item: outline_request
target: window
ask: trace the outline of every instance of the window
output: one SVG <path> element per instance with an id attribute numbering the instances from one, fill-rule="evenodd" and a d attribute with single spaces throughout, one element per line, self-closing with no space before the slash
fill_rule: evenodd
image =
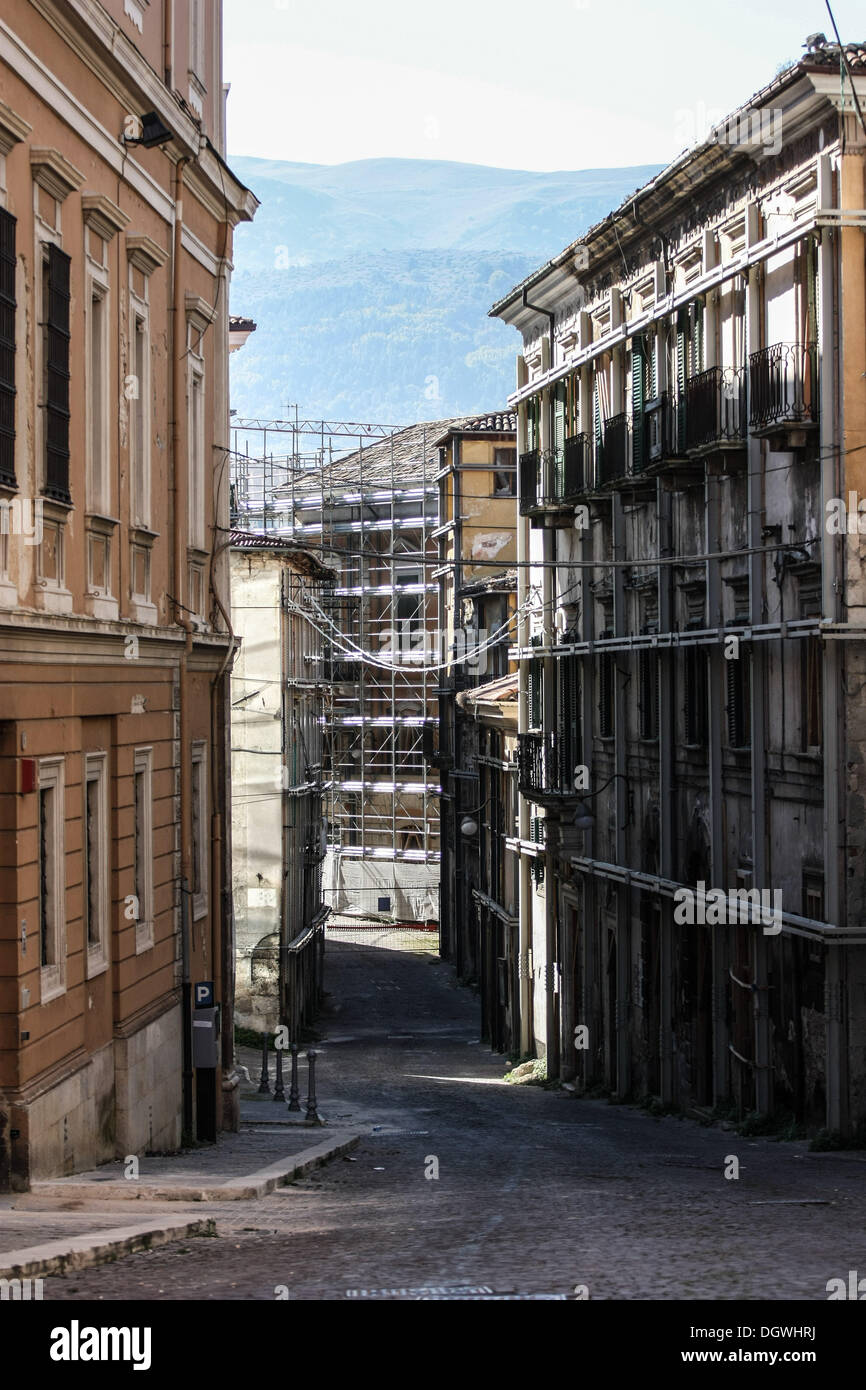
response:
<path id="1" fill-rule="evenodd" d="M 48 496 L 65 503 L 71 502 L 69 490 L 69 421 L 70 266 L 71 258 L 51 242 L 43 263 L 42 288 L 42 324 L 44 439 L 44 460 L 43 491 Z"/>
<path id="2" fill-rule="evenodd" d="M 197 741 L 192 747 L 191 812 L 192 826 L 192 915 L 194 921 L 205 915 L 208 909 L 208 871 L 209 861 L 207 837 L 206 758 L 206 743 Z"/>
<path id="3" fill-rule="evenodd" d="M 0 208 L 0 483 L 15 486 L 15 411 L 16 389 L 15 385 L 16 317 L 15 279 L 16 265 L 16 219 L 4 209 Z"/>
<path id="4" fill-rule="evenodd" d="M 417 644 L 417 634 L 423 630 L 423 613 L 424 595 L 416 590 L 422 585 L 422 573 L 417 570 L 397 570 L 394 575 L 395 595 L 394 609 L 396 624 L 396 633 L 395 650 L 407 653 L 411 652 Z M 417 591 L 411 592 L 399 592 L 409 588 Z"/>
<path id="5" fill-rule="evenodd" d="M 803 915 L 814 921 L 825 921 L 824 894 L 824 872 L 819 868 L 803 869 L 802 890 Z"/>
<path id="6" fill-rule="evenodd" d="M 699 646 L 685 647 L 683 658 L 684 731 L 686 744 L 694 747 L 706 745 L 708 737 L 708 677 L 706 653 Z"/>
<path id="7" fill-rule="evenodd" d="M 494 447 L 494 473 L 493 496 L 517 496 L 516 453 L 515 449 L 503 447 Z"/>
<path id="8" fill-rule="evenodd" d="M 751 692 L 751 655 L 748 649 L 741 645 L 738 658 L 726 659 L 727 713 L 728 742 L 731 748 L 747 748 L 751 746 L 750 708 Z"/>
<path id="9" fill-rule="evenodd" d="M 62 758 L 40 760 L 38 778 L 38 810 L 37 841 L 41 998 L 43 1003 L 65 990 L 65 863 L 64 764 Z"/>
<path id="10" fill-rule="evenodd" d="M 205 75 L 204 68 L 205 37 L 204 32 L 204 9 L 203 0 L 189 0 L 189 57 L 190 71 L 203 81 Z"/>
<path id="11" fill-rule="evenodd" d="M 823 678 L 822 645 L 817 637 L 811 636 L 803 640 L 801 650 L 802 676 L 802 746 L 804 751 L 817 750 L 821 748 L 823 739 L 822 723 L 823 719 L 822 699 L 823 689 Z"/>
<path id="12" fill-rule="evenodd" d="M 107 297 L 104 287 L 91 281 L 88 315 L 87 372 L 88 475 L 87 510 L 106 517 L 110 512 L 110 491 L 108 434 L 109 424 L 107 411 L 109 392 L 108 386 Z"/>
<path id="13" fill-rule="evenodd" d="M 639 654 L 639 720 L 640 738 L 647 741 L 657 740 L 659 735 L 659 660 L 657 651 L 641 650 Z"/>
<path id="14" fill-rule="evenodd" d="M 188 446 L 189 468 L 188 526 L 189 544 L 193 549 L 204 550 L 205 546 L 204 442 L 204 381 L 203 372 L 199 366 L 193 365 L 190 375 L 189 400 L 189 431 Z"/>
<path id="15" fill-rule="evenodd" d="M 152 782 L 152 748 L 139 748 L 134 751 L 133 778 L 133 899 L 131 904 L 127 901 L 127 908 L 131 906 L 136 927 L 136 954 L 153 946 L 153 805 Z"/>
<path id="16" fill-rule="evenodd" d="M 150 472 L 149 397 L 149 342 L 148 321 L 143 313 L 133 311 L 130 359 L 132 371 L 129 426 L 132 524 L 138 528 L 147 528 L 150 523 Z M 149 584 L 147 588 L 139 588 L 136 592 L 149 596 Z"/>
<path id="17" fill-rule="evenodd" d="M 599 733 L 601 738 L 612 738 L 614 734 L 614 653 L 602 651 L 599 655 L 598 663 L 599 681 Z M 601 640 L 613 636 L 611 631 L 605 630 L 600 635 Z"/>
<path id="18" fill-rule="evenodd" d="M 528 710 L 529 728 L 534 730 L 541 729 L 543 725 L 543 663 L 540 659 L 534 658 L 529 660 L 528 669 Z M 530 646 L 539 646 L 542 640 L 540 636 L 536 635 L 530 639 Z"/>
<path id="19" fill-rule="evenodd" d="M 92 976 L 107 967 L 107 924 L 109 904 L 108 863 L 108 841 L 107 837 L 108 815 L 106 757 L 104 753 L 86 754 L 84 776 L 83 890 L 83 916 L 87 949 L 87 976 Z"/>

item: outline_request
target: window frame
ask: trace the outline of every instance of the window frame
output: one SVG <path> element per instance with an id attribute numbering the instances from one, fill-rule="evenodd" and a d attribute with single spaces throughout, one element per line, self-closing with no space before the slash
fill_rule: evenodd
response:
<path id="1" fill-rule="evenodd" d="M 65 757 L 60 755 L 39 759 L 37 778 L 37 849 L 36 853 L 37 873 L 38 935 L 40 958 L 40 999 L 43 1004 L 64 993 L 66 986 L 65 823 Z M 51 828 L 51 844 L 52 856 L 50 864 L 44 864 L 42 794 L 46 791 L 52 791 Z M 43 884 L 50 874 L 51 934 L 50 958 L 45 960 L 46 946 L 43 918 L 46 908 Z"/>
<path id="2" fill-rule="evenodd" d="M 208 914 L 209 847 L 207 805 L 207 743 L 203 740 L 194 740 L 191 746 L 190 755 L 191 759 L 190 804 L 192 865 L 194 877 L 190 887 L 193 921 L 197 921 Z M 198 813 L 198 833 L 196 833 L 196 800 L 199 804 Z M 196 874 L 198 881 L 198 891 L 196 891 Z"/>
<path id="3" fill-rule="evenodd" d="M 108 821 L 109 815 L 107 754 L 103 751 L 85 753 L 82 782 L 83 798 L 82 839 L 82 907 L 83 939 L 86 951 L 86 976 L 91 979 L 108 968 L 108 927 L 110 907 Z M 89 807 L 89 789 L 95 785 L 99 817 L 96 829 L 96 856 L 95 875 L 98 883 L 97 930 L 95 937 L 91 938 L 91 917 L 90 900 L 93 875 L 89 854 L 90 844 L 88 825 Z"/>
<path id="4" fill-rule="evenodd" d="M 133 836 L 132 875 L 132 896 L 138 900 L 138 911 L 135 921 L 135 944 L 136 956 L 154 945 L 153 899 L 154 895 L 153 837 L 153 749 L 151 745 L 134 748 L 132 786 Z M 144 795 L 141 805 L 141 834 L 139 839 L 139 810 L 136 793 L 139 775 L 143 778 Z M 140 843 L 143 849 L 140 872 L 138 848 Z"/>

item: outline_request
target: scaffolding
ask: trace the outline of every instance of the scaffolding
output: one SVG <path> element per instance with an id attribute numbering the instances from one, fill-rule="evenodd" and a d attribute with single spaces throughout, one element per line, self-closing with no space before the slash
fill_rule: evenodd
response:
<path id="1" fill-rule="evenodd" d="M 328 830 L 325 883 L 333 911 L 381 920 L 426 922 L 438 920 L 439 859 L 438 771 L 426 759 L 427 735 L 438 717 L 438 583 L 432 578 L 437 565 L 438 485 L 438 440 L 448 427 L 448 420 L 400 429 L 380 425 L 296 419 L 284 421 L 232 419 L 231 510 L 232 526 L 298 543 L 338 568 L 339 578 L 311 615 L 324 637 L 324 772 Z"/>

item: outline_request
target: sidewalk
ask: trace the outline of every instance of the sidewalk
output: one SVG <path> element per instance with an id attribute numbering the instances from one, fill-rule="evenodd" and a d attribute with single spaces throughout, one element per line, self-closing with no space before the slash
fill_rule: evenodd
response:
<path id="1" fill-rule="evenodd" d="M 220 1208 L 225 1203 L 255 1200 L 355 1147 L 360 1134 L 336 1125 L 306 1123 L 305 1109 L 289 1113 L 286 1102 L 275 1102 L 272 1094 L 257 1094 L 258 1070 L 253 1081 L 241 1083 L 241 1131 L 220 1135 L 216 1144 L 187 1149 L 172 1155 L 143 1156 L 137 1160 L 137 1172 L 130 1173 L 130 1162 L 120 1159 L 86 1172 L 34 1182 L 29 1193 L 0 1198 L 0 1279 L 66 1272 L 189 1236 L 215 1235 Z M 220 1204 L 209 1216 L 184 1214 L 178 1203 Z M 132 1219 L 128 1202 L 142 1202 L 141 1214 Z M 306 1100 L 306 1070 L 304 1066 L 302 1091 Z M 244 1062 L 249 1067 L 252 1056 L 244 1050 Z"/>

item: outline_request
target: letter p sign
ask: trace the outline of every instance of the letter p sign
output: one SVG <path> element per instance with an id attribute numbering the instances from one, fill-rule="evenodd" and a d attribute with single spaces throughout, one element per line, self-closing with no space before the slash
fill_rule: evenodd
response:
<path id="1" fill-rule="evenodd" d="M 210 1008 L 214 1007 L 214 987 L 213 982 L 196 982 L 194 988 L 195 1008 Z"/>

